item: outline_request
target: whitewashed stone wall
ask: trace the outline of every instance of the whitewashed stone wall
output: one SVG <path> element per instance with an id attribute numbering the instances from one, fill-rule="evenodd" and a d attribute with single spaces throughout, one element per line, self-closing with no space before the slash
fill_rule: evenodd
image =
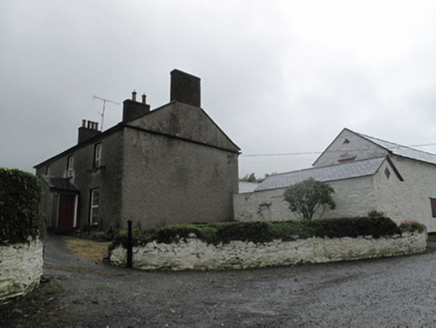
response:
<path id="1" fill-rule="evenodd" d="M 388 155 L 388 151 L 373 143 L 361 137 L 346 129 L 344 129 L 335 139 L 315 162 L 312 166 L 317 167 L 339 164 L 339 160 L 349 159 L 355 157 L 355 160 L 359 160 L 378 157 Z M 348 142 L 345 141 L 347 138 Z"/>
<path id="2" fill-rule="evenodd" d="M 173 244 L 151 242 L 144 246 L 133 248 L 133 268 L 148 270 L 159 270 L 163 269 L 176 270 L 193 270 L 240 269 L 303 263 L 321 263 L 348 260 L 353 260 L 410 254 L 422 252 L 426 249 L 427 233 L 405 233 L 401 236 L 397 235 L 390 238 L 383 238 L 375 239 L 370 236 L 355 238 L 339 238 L 335 239 L 323 238 L 312 238 L 286 242 L 279 240 L 267 243 L 256 244 L 252 242 L 233 241 L 228 244 L 209 245 L 193 237 Z M 126 265 L 126 249 L 120 246 L 111 252 L 110 260 L 113 265 L 122 266 Z"/>
<path id="3" fill-rule="evenodd" d="M 40 279 L 43 273 L 43 242 L 38 239 L 36 240 L 32 240 L 26 243 L 22 243 L 6 246 L 0 246 L 0 304 L 6 302 L 10 299 L 15 297 L 24 295 L 39 285 Z"/>
<path id="4" fill-rule="evenodd" d="M 380 206 L 381 210 L 389 217 L 398 222 L 403 222 L 407 220 L 417 220 L 426 226 L 428 232 L 436 232 L 436 218 L 432 217 L 430 198 L 436 198 L 436 166 L 431 164 L 426 163 L 397 156 L 391 156 L 392 161 L 402 176 L 404 181 L 398 182 L 393 175 L 388 179 L 391 183 L 383 183 L 377 182 L 378 189 L 377 194 L 380 204 L 384 204 L 384 208 Z M 379 178 L 383 179 L 384 175 Z"/>
<path id="5" fill-rule="evenodd" d="M 352 179 L 347 179 L 328 182 L 329 185 L 334 188 L 335 192 L 333 196 L 337 206 L 335 210 L 326 210 L 322 218 L 337 218 L 361 216 L 366 216 L 369 211 L 378 209 L 373 176 L 365 176 Z M 294 220 L 299 219 L 289 210 L 289 204 L 284 200 L 283 195 L 286 188 L 268 190 L 237 194 L 234 195 L 234 219 L 241 222 L 266 220 L 267 221 L 275 221 Z M 314 219 L 321 218 L 321 212 L 314 214 Z M 376 174 L 383 174 L 379 172 Z"/>

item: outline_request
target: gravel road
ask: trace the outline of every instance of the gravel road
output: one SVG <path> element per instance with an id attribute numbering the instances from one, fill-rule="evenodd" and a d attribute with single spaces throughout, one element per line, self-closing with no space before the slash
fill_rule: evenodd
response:
<path id="1" fill-rule="evenodd" d="M 44 275 L 59 282 L 65 291 L 58 301 L 63 310 L 47 327 L 436 327 L 436 248 L 432 244 L 425 253 L 413 256 L 351 262 L 236 271 L 182 272 L 146 272 L 92 264 L 69 253 L 63 246 L 60 237 L 50 236 L 46 242 L 45 253 L 46 268 Z"/>

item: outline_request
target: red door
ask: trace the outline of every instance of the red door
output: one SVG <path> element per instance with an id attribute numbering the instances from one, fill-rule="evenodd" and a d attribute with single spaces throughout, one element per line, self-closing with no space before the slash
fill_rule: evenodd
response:
<path id="1" fill-rule="evenodd" d="M 62 195 L 61 193 L 59 202 L 58 223 L 58 232 L 68 232 L 74 229 L 75 207 L 76 209 L 75 203 L 76 195 Z"/>

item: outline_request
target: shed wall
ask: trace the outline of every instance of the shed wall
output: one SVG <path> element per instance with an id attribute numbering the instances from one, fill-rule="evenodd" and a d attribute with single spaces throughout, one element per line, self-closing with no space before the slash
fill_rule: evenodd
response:
<path id="1" fill-rule="evenodd" d="M 431 164 L 393 155 L 391 159 L 405 181 L 400 182 L 394 179 L 390 184 L 380 182 L 382 179 L 386 181 L 383 174 L 378 176 L 377 187 L 377 197 L 381 205 L 380 208 L 386 215 L 392 218 L 395 222 L 400 223 L 409 220 L 416 220 L 426 225 L 428 232 L 436 232 L 436 218 L 432 217 L 430 202 L 430 198 L 436 198 L 436 166 Z M 388 180 L 392 180 L 392 176 Z"/>
<path id="2" fill-rule="evenodd" d="M 389 154 L 386 150 L 345 129 L 338 136 L 329 146 L 315 162 L 312 166 L 317 167 L 340 164 L 340 161 L 354 158 L 354 160 L 361 160 L 371 158 L 379 157 Z"/>
<path id="3" fill-rule="evenodd" d="M 293 220 L 298 218 L 295 214 L 290 211 L 288 203 L 283 200 L 283 194 L 287 188 L 276 189 L 249 193 L 238 194 L 234 195 L 235 216 L 235 220 L 242 221 L 247 221 L 266 220 L 270 221 Z M 373 210 L 376 203 L 376 196 L 374 190 L 374 182 L 371 176 L 352 179 L 333 181 L 328 184 L 335 189 L 335 193 L 333 197 L 338 207 L 334 210 L 328 210 L 323 214 L 322 218 L 338 218 L 345 217 L 362 216 L 366 215 L 368 211 Z M 316 219 L 321 217 L 321 213 L 317 212 L 312 219 Z"/>

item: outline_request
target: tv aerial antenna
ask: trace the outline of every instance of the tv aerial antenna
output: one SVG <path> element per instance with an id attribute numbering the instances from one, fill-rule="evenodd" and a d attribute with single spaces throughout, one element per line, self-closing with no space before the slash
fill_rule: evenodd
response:
<path id="1" fill-rule="evenodd" d="M 106 106 L 106 103 L 110 103 L 118 105 L 120 105 L 120 103 L 107 99 L 99 97 L 95 95 L 93 97 L 94 100 L 97 99 L 102 101 L 103 103 L 103 105 L 102 112 L 98 114 L 101 116 L 101 131 L 103 131 L 104 118 Z"/>

